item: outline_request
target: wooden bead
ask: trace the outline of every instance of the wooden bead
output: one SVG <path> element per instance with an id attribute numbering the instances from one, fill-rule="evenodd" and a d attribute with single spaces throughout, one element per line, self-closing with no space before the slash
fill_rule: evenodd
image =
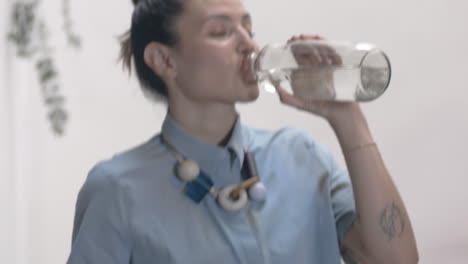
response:
<path id="1" fill-rule="evenodd" d="M 180 162 L 177 166 L 177 176 L 182 180 L 188 182 L 195 180 L 198 176 L 200 172 L 200 169 L 198 165 L 194 160 L 191 160 L 187 159 L 189 160 L 184 160 Z"/>
<path id="2" fill-rule="evenodd" d="M 238 186 L 234 185 L 231 185 L 223 188 L 220 191 L 217 198 L 218 202 L 222 208 L 228 211 L 237 211 L 243 208 L 247 204 L 247 200 L 248 200 L 246 191 L 243 189 L 239 192 L 239 196 L 237 200 L 234 200 L 231 195 L 232 191 Z"/>
<path id="3" fill-rule="evenodd" d="M 260 181 L 260 178 L 257 176 L 248 179 L 242 182 L 234 188 L 231 195 L 233 199 L 237 199 L 239 195 L 240 190 L 244 190 L 248 189 L 252 186 Z"/>

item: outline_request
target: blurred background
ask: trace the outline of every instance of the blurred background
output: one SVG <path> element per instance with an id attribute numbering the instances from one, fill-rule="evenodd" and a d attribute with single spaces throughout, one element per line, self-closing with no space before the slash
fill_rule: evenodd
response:
<path id="1" fill-rule="evenodd" d="M 27 264 L 56 264 L 65 262 L 70 250 L 76 196 L 90 168 L 96 163 L 146 140 L 158 132 L 166 110 L 164 106 L 145 99 L 134 76 L 129 77 L 116 62 L 119 51 L 117 37 L 129 28 L 132 9 L 131 0 L 58 0 L 28 1 L 0 0 L 0 258 L 2 263 Z M 244 2 L 252 14 L 257 41 L 262 45 L 274 42 L 283 42 L 293 34 L 316 33 L 335 40 L 367 41 L 375 43 L 388 53 L 393 67 L 392 81 L 386 93 L 376 101 L 362 105 L 382 154 L 407 206 L 417 238 L 421 264 L 454 263 L 468 263 L 468 85 L 466 79 L 468 75 L 468 30 L 468 1 L 448 0 L 383 1 L 367 0 L 342 1 L 296 0 L 253 0 Z M 285 126 L 300 127 L 331 148 L 340 162 L 344 164 L 338 144 L 331 130 L 323 120 L 281 105 L 276 96 L 262 91 L 258 102 L 238 106 L 243 122 L 259 128 L 276 129 Z"/>

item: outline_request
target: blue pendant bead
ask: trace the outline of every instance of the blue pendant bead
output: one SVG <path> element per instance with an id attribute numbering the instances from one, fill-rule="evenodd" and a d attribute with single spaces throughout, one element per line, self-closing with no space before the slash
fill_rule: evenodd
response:
<path id="1" fill-rule="evenodd" d="M 197 204 L 201 202 L 205 196 L 209 193 L 213 186 L 213 182 L 211 178 L 205 173 L 201 170 L 200 171 L 197 177 L 192 181 L 186 183 L 184 190 L 185 195 L 195 202 Z"/>

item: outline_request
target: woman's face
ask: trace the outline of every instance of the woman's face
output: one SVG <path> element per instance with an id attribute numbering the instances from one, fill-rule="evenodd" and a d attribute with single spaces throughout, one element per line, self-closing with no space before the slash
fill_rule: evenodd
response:
<path id="1" fill-rule="evenodd" d="M 176 33 L 179 38 L 178 44 L 172 49 L 176 67 L 176 76 L 174 80 L 176 87 L 184 96 L 190 100 L 203 103 L 228 103 L 243 102 L 255 100 L 258 96 L 258 88 L 256 82 L 241 69 L 249 51 L 258 50 L 257 44 L 251 37 L 252 23 L 251 19 L 240 0 L 186 0 L 184 12 L 176 19 L 175 26 Z"/>

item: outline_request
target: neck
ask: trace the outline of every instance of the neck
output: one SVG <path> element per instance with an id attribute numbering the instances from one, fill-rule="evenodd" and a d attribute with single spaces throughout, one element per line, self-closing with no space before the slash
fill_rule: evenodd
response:
<path id="1" fill-rule="evenodd" d="M 215 105 L 199 105 L 195 106 L 192 104 L 186 104 L 178 105 L 174 103 L 169 103 L 169 112 L 178 124 L 196 138 L 206 143 L 217 145 L 226 145 L 229 139 L 237 117 L 234 105 L 217 104 Z"/>

